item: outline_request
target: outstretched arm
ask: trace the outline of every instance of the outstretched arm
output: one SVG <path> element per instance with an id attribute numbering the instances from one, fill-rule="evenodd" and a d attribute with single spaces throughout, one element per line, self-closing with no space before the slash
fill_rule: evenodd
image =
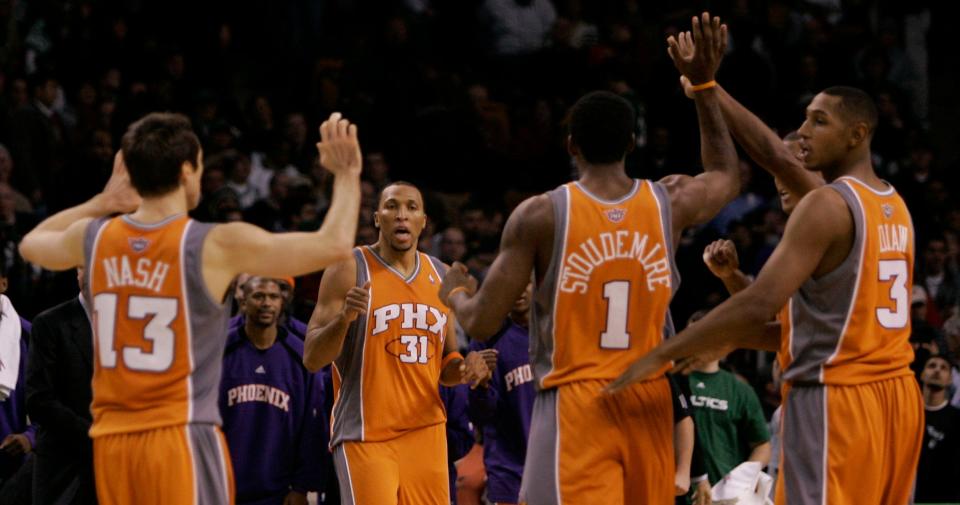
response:
<path id="1" fill-rule="evenodd" d="M 662 180 L 670 193 L 674 219 L 673 225 L 674 237 L 679 237 L 684 228 L 709 221 L 728 203 L 740 193 L 740 184 L 737 154 L 719 106 L 717 90 L 714 86 L 694 92 L 701 137 L 701 155 L 705 173 L 693 177 L 682 175 L 671 175 Z M 704 12 L 701 18 L 693 17 L 693 31 L 681 33 L 678 39 L 670 36 L 668 51 L 677 68 L 697 85 L 711 86 L 719 63 L 718 48 L 723 42 L 726 30 L 719 19 Z"/>
<path id="2" fill-rule="evenodd" d="M 203 251 L 204 275 L 212 293 L 221 295 L 235 276 L 240 273 L 273 277 L 296 276 L 321 270 L 331 264 L 349 257 L 356 233 L 360 201 L 360 186 L 359 177 L 362 165 L 362 156 L 357 136 L 357 127 L 335 113 L 320 126 L 321 141 L 318 145 L 321 164 L 335 175 L 332 203 L 320 229 L 316 232 L 270 233 L 250 224 L 238 222 L 217 226 L 210 233 Z"/>
<path id="3" fill-rule="evenodd" d="M 734 138 L 752 160 L 769 173 L 782 181 L 785 187 L 800 198 L 824 184 L 823 179 L 805 168 L 802 162 L 787 147 L 778 135 L 759 118 L 735 99 L 724 89 L 718 85 L 716 91 L 719 105 L 724 119 Z M 681 82 L 688 97 L 693 98 L 694 96 L 689 79 L 681 76 Z"/>
<path id="4" fill-rule="evenodd" d="M 537 253 L 537 244 L 549 243 L 553 233 L 553 205 L 547 195 L 540 195 L 524 201 L 509 217 L 503 231 L 499 253 L 493 263 L 481 288 L 474 294 L 476 281 L 466 273 L 466 267 L 456 262 L 448 271 L 441 286 L 440 297 L 454 311 L 466 333 L 476 340 L 485 341 L 499 330 L 505 318 L 529 284 Z"/>
<path id="5" fill-rule="evenodd" d="M 784 237 L 753 284 L 730 298 L 699 321 L 663 343 L 633 365 L 611 385 L 610 390 L 616 390 L 647 377 L 671 362 L 685 357 L 731 347 L 754 347 L 759 342 L 768 342 L 770 335 L 768 324 L 793 293 L 818 270 L 820 263 L 829 252 L 832 261 L 845 246 L 849 252 L 849 237 L 854 223 L 841 196 L 832 189 L 824 188 L 813 192 L 800 203 L 789 221 Z"/>

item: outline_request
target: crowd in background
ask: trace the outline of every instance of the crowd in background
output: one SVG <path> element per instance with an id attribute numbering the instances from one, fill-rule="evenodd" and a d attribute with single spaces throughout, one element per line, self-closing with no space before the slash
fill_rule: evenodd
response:
<path id="1" fill-rule="evenodd" d="M 430 221 L 419 247 L 447 262 L 464 261 L 480 279 L 496 254 L 503 221 L 523 198 L 575 178 L 565 144 L 564 114 L 585 91 L 604 88 L 626 97 L 637 108 L 636 147 L 626 160 L 630 175 L 647 178 L 700 171 L 694 105 L 683 96 L 663 40 L 687 25 L 690 15 L 708 7 L 730 25 L 731 41 L 717 80 L 734 96 L 784 135 L 797 127 L 809 98 L 828 85 L 847 84 L 863 88 L 875 98 L 881 116 L 873 141 L 875 169 L 895 185 L 910 207 L 917 233 L 913 323 L 919 370 L 926 355 L 943 353 L 956 366 L 960 353 L 960 186 L 957 182 L 959 146 L 953 137 L 959 61 L 950 55 L 947 20 L 936 1 L 744 0 L 690 2 L 587 2 L 583 0 L 441 0 L 134 2 L 83 0 L 0 0 L 0 260 L 9 280 L 8 296 L 26 319 L 77 294 L 74 276 L 38 270 L 17 257 L 17 241 L 43 217 L 93 196 L 107 180 L 121 135 L 130 123 L 149 111 L 170 110 L 188 114 L 203 145 L 203 197 L 194 217 L 212 222 L 245 220 L 273 231 L 317 229 L 329 204 L 331 178 L 316 161 L 317 124 L 332 111 L 341 111 L 359 126 L 365 158 L 362 214 L 356 242 L 373 243 L 378 235 L 372 221 L 378 193 L 390 181 L 407 179 L 423 189 Z M 684 236 L 677 256 L 683 282 L 672 307 L 675 321 L 720 302 L 726 294 L 701 261 L 704 246 L 719 237 L 735 242 L 743 271 L 755 275 L 775 247 L 786 223 L 769 176 L 746 159 L 740 160 L 744 193 L 711 223 Z M 768 416 L 780 401 L 770 377 L 771 355 L 738 351 L 726 363 L 755 387 Z M 305 321 L 313 307 L 320 275 L 297 279 L 291 311 Z"/>

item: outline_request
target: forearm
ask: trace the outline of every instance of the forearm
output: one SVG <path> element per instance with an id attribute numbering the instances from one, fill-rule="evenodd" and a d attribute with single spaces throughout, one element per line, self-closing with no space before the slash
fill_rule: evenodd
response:
<path id="1" fill-rule="evenodd" d="M 460 366 L 463 362 L 463 358 L 454 358 L 445 365 L 441 371 L 440 384 L 444 386 L 451 387 L 459 385 L 462 383 L 462 374 Z"/>
<path id="2" fill-rule="evenodd" d="M 754 447 L 747 461 L 756 462 L 760 462 L 763 466 L 767 466 L 770 462 L 772 454 L 772 447 L 770 442 L 764 442 Z"/>
<path id="3" fill-rule="evenodd" d="M 687 417 L 675 425 L 674 440 L 674 446 L 676 466 L 676 471 L 678 475 L 690 475 L 691 463 L 693 454 L 694 442 L 694 425 L 691 417 Z"/>
<path id="4" fill-rule="evenodd" d="M 324 247 L 341 247 L 349 250 L 354 244 L 358 222 L 360 203 L 360 181 L 358 175 L 344 174 L 335 177 L 333 185 L 333 197 L 328 212 L 320 229 L 317 233 L 323 238 Z"/>
<path id="5" fill-rule="evenodd" d="M 710 312 L 694 325 L 689 326 L 679 334 L 667 340 L 653 351 L 668 360 L 676 360 L 700 353 L 719 350 L 731 346 L 739 347 L 758 342 L 766 342 L 768 338 L 767 323 L 775 313 L 766 307 L 765 301 L 747 292 L 742 292 L 735 295 Z"/>
<path id="6" fill-rule="evenodd" d="M 102 202 L 100 194 L 83 203 L 61 211 L 47 218 L 35 227 L 24 238 L 25 241 L 32 233 L 39 232 L 62 232 L 75 222 L 87 218 L 97 218 L 110 214 L 111 210 L 106 207 Z"/>
<path id="7" fill-rule="evenodd" d="M 821 185 L 816 176 L 806 170 L 785 145 L 779 136 L 758 117 L 737 101 L 718 85 L 717 90 L 718 102 L 722 111 L 723 117 L 733 136 L 750 158 L 770 174 L 779 177 L 790 191 L 801 196 Z"/>
<path id="8" fill-rule="evenodd" d="M 721 280 L 729 293 L 733 295 L 745 289 L 749 286 L 752 281 L 745 273 L 738 269 L 731 274 L 725 277 L 721 277 Z"/>
<path id="9" fill-rule="evenodd" d="M 454 293 L 450 298 L 451 307 L 464 331 L 473 339 L 481 342 L 485 342 L 499 331 L 507 314 L 498 315 L 482 314 L 483 307 L 491 305 L 480 303 L 481 293 L 479 292 L 472 297 L 463 292 Z"/>
<path id="10" fill-rule="evenodd" d="M 342 349 L 348 329 L 351 323 L 347 321 L 343 314 L 339 315 L 325 325 L 315 328 L 309 327 L 305 339 L 303 364 L 310 372 L 315 373 L 338 357 Z"/>
<path id="11" fill-rule="evenodd" d="M 736 175 L 738 171 L 738 160 L 736 151 L 718 102 L 718 93 L 717 88 L 711 88 L 694 93 L 694 99 L 697 110 L 701 141 L 701 155 L 705 172 L 718 171 Z M 739 188 L 735 188 L 734 195 L 739 192 Z"/>

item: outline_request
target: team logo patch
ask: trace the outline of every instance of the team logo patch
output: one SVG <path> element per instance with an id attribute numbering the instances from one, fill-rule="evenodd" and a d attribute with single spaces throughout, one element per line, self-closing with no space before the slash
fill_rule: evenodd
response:
<path id="1" fill-rule="evenodd" d="M 881 207 L 884 216 L 888 219 L 892 217 L 894 210 L 892 206 L 888 204 L 883 204 Z"/>
<path id="2" fill-rule="evenodd" d="M 128 239 L 129 244 L 132 250 L 137 253 L 141 253 L 146 250 L 149 246 L 151 242 L 150 240 L 143 237 L 133 237 Z"/>
<path id="3" fill-rule="evenodd" d="M 622 208 L 613 208 L 615 209 L 610 209 L 604 212 L 606 216 L 612 223 L 620 223 L 625 218 L 626 210 Z"/>

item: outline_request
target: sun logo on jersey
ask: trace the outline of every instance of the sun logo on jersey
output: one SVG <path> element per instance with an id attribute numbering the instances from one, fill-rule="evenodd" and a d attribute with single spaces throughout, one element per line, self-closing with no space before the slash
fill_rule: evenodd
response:
<path id="1" fill-rule="evenodd" d="M 137 253 L 141 253 L 148 248 L 150 244 L 150 240 L 143 237 L 133 237 L 128 239 L 129 244 L 132 250 Z"/>
<path id="2" fill-rule="evenodd" d="M 613 208 L 615 209 L 610 209 L 604 212 L 606 216 L 612 223 L 620 223 L 625 218 L 626 210 L 622 208 Z"/>
<path id="3" fill-rule="evenodd" d="M 888 219 L 892 217 L 894 210 L 894 209 L 891 205 L 887 204 L 883 204 L 881 207 L 883 215 Z"/>

